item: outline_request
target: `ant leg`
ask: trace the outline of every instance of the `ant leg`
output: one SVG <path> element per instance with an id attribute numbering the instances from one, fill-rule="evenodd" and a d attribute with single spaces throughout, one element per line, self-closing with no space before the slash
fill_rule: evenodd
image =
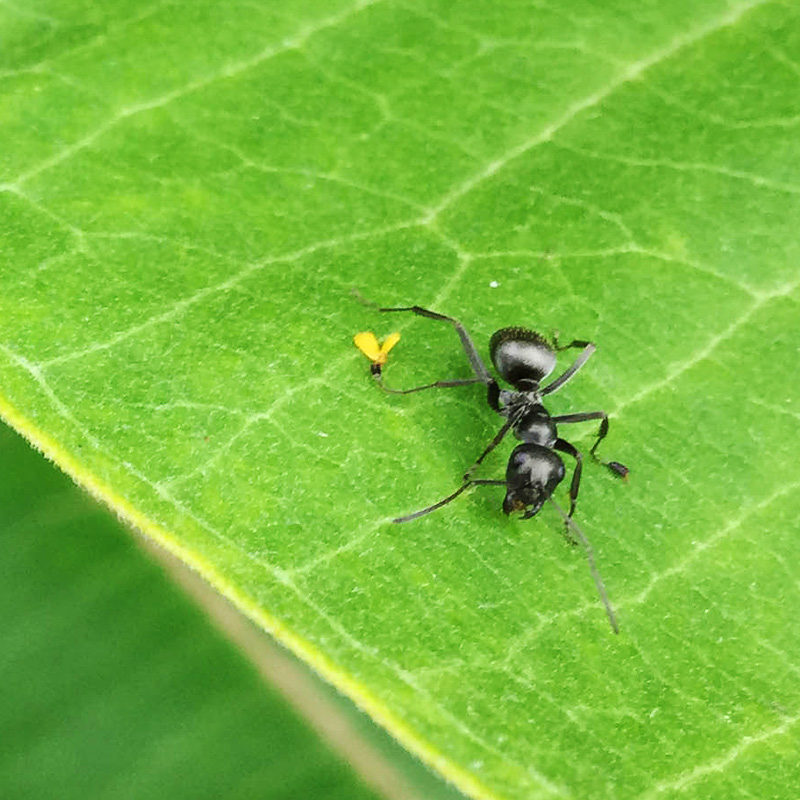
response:
<path id="1" fill-rule="evenodd" d="M 472 385 L 483 382 L 481 378 L 477 377 L 466 379 L 458 379 L 446 381 L 437 381 L 429 384 L 402 390 L 395 389 L 387 386 L 384 382 L 380 366 L 373 366 L 372 374 L 381 389 L 388 393 L 401 395 L 413 393 L 431 388 L 445 388 Z M 488 403 L 492 410 L 501 413 L 499 402 L 500 392 L 499 386 L 493 377 L 488 385 Z"/>
<path id="2" fill-rule="evenodd" d="M 575 459 L 576 463 L 571 482 L 569 495 L 570 497 L 570 505 L 567 517 L 571 519 L 575 511 L 579 490 L 582 472 L 582 454 L 570 443 L 563 439 L 558 438 L 553 446 L 553 449 L 569 455 Z M 576 543 L 574 539 L 569 532 L 570 528 L 567 523 L 565 534 L 566 538 L 572 543 Z"/>
<path id="3" fill-rule="evenodd" d="M 584 345 L 583 351 L 569 368 L 557 378 L 541 390 L 541 395 L 551 394 L 559 389 L 571 379 L 586 362 L 596 350 L 596 346 L 590 342 L 580 342 L 576 341 L 561 349 L 566 349 L 570 347 Z"/>
<path id="4" fill-rule="evenodd" d="M 552 338 L 554 349 L 558 352 L 573 348 L 584 348 L 592 344 L 590 341 L 582 340 L 574 340 L 568 344 L 564 345 L 559 344 L 559 332 L 554 330 Z"/>
<path id="5" fill-rule="evenodd" d="M 619 462 L 613 461 L 608 462 L 604 461 L 597 456 L 596 450 L 600 443 L 608 434 L 609 426 L 609 418 L 605 411 L 595 411 L 593 412 L 586 412 L 557 416 L 551 418 L 556 424 L 565 423 L 576 423 L 598 419 L 602 420 L 600 426 L 597 439 L 590 450 L 590 455 L 601 464 L 622 478 L 626 478 L 629 472 L 628 468 Z"/>
<path id="6" fill-rule="evenodd" d="M 499 445 L 517 420 L 517 417 L 510 417 L 504 424 L 486 448 L 471 466 L 467 470 L 464 475 L 464 481 L 469 480 L 472 472 L 481 464 L 485 457 Z"/>
<path id="7" fill-rule="evenodd" d="M 418 315 L 451 323 L 455 327 L 475 377 L 471 379 L 461 379 L 449 381 L 438 381 L 425 385 L 405 390 L 397 390 L 386 386 L 383 382 L 381 370 L 381 364 L 374 363 L 372 367 L 372 373 L 381 388 L 389 393 L 398 394 L 407 394 L 430 388 L 438 388 L 470 385 L 476 383 L 482 383 L 486 385 L 488 390 L 487 401 L 490 407 L 496 412 L 500 412 L 500 389 L 496 381 L 491 375 L 482 360 L 471 338 L 462 324 L 457 320 L 417 306 L 407 307 L 380 307 L 363 297 L 358 291 L 354 290 L 355 296 L 363 303 L 382 312 L 400 312 L 409 311 Z"/>
<path id="8" fill-rule="evenodd" d="M 459 337 L 471 367 L 478 381 L 489 384 L 494 380 L 482 360 L 471 338 L 462 324 L 456 319 L 416 306 L 410 307 L 392 307 L 388 308 L 382 307 L 377 310 L 384 312 L 411 312 L 417 315 L 436 320 L 445 321 L 453 325 Z"/>
<path id="9" fill-rule="evenodd" d="M 428 514 L 444 506 L 453 500 L 469 487 L 473 485 L 489 485 L 506 486 L 506 480 L 468 480 L 453 493 L 442 500 L 424 509 L 405 516 L 393 519 L 393 523 L 404 523 L 418 518 Z"/>
<path id="10" fill-rule="evenodd" d="M 383 381 L 382 374 L 373 372 L 376 381 L 382 390 L 388 393 L 401 395 L 413 393 L 431 388 L 444 388 L 471 385 L 482 382 L 480 378 L 462 379 L 446 381 L 437 381 L 433 383 L 403 390 L 394 389 L 385 385 Z"/>
<path id="11" fill-rule="evenodd" d="M 551 417 L 552 421 L 558 424 L 563 423 L 576 423 L 598 419 L 602 420 L 599 430 L 597 439 L 590 450 L 590 454 L 597 458 L 595 452 L 597 447 L 607 434 L 609 429 L 609 418 L 605 411 L 594 411 L 592 412 L 583 412 Z"/>

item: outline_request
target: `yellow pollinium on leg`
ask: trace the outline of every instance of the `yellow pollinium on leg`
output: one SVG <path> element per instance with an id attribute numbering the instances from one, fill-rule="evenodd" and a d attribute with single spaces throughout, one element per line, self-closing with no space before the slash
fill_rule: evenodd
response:
<path id="1" fill-rule="evenodd" d="M 362 332 L 354 335 L 354 342 L 357 348 L 375 365 L 381 366 L 385 364 L 387 360 L 389 351 L 395 346 L 400 339 L 400 333 L 395 332 L 386 337 L 380 345 L 375 335 L 371 332 Z"/>

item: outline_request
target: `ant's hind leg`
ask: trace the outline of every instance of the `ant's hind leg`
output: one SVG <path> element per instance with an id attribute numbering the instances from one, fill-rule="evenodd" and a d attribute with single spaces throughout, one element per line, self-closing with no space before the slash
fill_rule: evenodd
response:
<path id="1" fill-rule="evenodd" d="M 601 441 L 607 436 L 609 429 L 609 419 L 607 413 L 603 411 L 595 411 L 593 412 L 584 412 L 551 417 L 552 421 L 558 424 L 563 424 L 576 423 L 598 419 L 601 420 L 597 438 L 590 450 L 590 455 L 601 464 L 609 469 L 617 475 L 623 478 L 627 478 L 629 471 L 627 467 L 619 462 L 613 461 L 605 462 L 597 456 L 596 451 Z"/>
<path id="2" fill-rule="evenodd" d="M 385 313 L 400 312 L 411 312 L 417 315 L 436 320 L 445 321 L 453 325 L 459 337 L 468 360 L 478 382 L 489 384 L 493 382 L 493 378 L 482 360 L 474 343 L 464 327 L 458 320 L 417 306 L 409 307 L 382 307 L 377 310 Z"/>
<path id="3" fill-rule="evenodd" d="M 437 381 L 429 384 L 402 390 L 392 388 L 387 386 L 383 381 L 382 373 L 377 373 L 373 372 L 376 381 L 382 390 L 388 393 L 401 395 L 413 393 L 431 388 L 445 388 L 477 384 L 481 382 L 479 378 L 464 379 L 445 381 Z"/>

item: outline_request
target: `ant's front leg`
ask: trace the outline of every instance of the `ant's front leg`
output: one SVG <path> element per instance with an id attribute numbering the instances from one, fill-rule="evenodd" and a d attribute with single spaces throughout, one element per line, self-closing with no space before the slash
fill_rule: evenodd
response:
<path id="1" fill-rule="evenodd" d="M 570 507 L 566 518 L 571 520 L 575 511 L 579 490 L 582 472 L 582 454 L 570 443 L 563 439 L 558 438 L 553 446 L 553 449 L 571 456 L 575 459 L 576 463 L 570 486 Z M 565 532 L 565 536 L 570 543 L 574 545 L 578 543 L 570 531 L 570 527 L 569 522 L 565 522 L 566 526 Z"/>
<path id="2" fill-rule="evenodd" d="M 472 472 L 480 465 L 487 455 L 491 452 L 500 444 L 517 420 L 517 417 L 509 417 L 509 418 L 481 454 L 465 473 L 463 479 L 466 481 L 470 480 Z"/>
<path id="3" fill-rule="evenodd" d="M 462 323 L 454 318 L 417 306 L 409 307 L 381 307 L 377 310 L 383 313 L 410 312 L 430 319 L 448 322 L 455 328 L 476 379 L 471 382 L 482 382 L 489 385 L 493 380 L 474 343 Z"/>
<path id="4" fill-rule="evenodd" d="M 392 520 L 395 523 L 403 523 L 414 520 L 435 511 L 451 502 L 468 488 L 475 485 L 501 486 L 507 486 L 506 480 L 476 479 L 472 479 L 466 481 L 454 492 L 443 499 L 421 510 Z"/>

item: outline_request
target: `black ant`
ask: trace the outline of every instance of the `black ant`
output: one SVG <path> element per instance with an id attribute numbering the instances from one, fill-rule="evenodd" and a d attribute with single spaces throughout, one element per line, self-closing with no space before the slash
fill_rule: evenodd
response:
<path id="1" fill-rule="evenodd" d="M 475 485 L 507 487 L 502 509 L 505 514 L 521 511 L 523 520 L 535 516 L 547 500 L 555 507 L 565 522 L 568 539 L 574 544 L 573 532 L 584 546 L 591 571 L 614 633 L 619 633 L 617 621 L 595 563 L 590 544 L 573 519 L 581 480 L 583 456 L 572 444 L 558 436 L 557 425 L 601 420 L 596 440 L 589 453 L 619 477 L 627 478 L 629 469 L 617 461 L 603 462 L 596 455 L 597 447 L 608 433 L 609 421 L 605 411 L 597 411 L 551 416 L 542 403 L 543 398 L 562 388 L 587 361 L 597 348 L 589 341 L 574 340 L 566 345 L 551 344 L 539 333 L 520 327 L 503 328 L 494 333 L 489 344 L 490 357 L 499 375 L 512 386 L 513 390 L 502 389 L 486 367 L 465 327 L 456 319 L 417 306 L 379 309 L 382 313 L 407 312 L 452 324 L 457 332 L 474 375 L 472 378 L 440 381 L 404 390 L 392 389 L 384 384 L 381 369 L 389 349 L 400 337 L 394 333 L 380 350 L 372 334 L 358 334 L 356 345 L 373 360 L 372 374 L 383 390 L 395 394 L 407 394 L 435 387 L 453 387 L 481 383 L 487 386 L 489 406 L 507 420 L 464 476 L 462 485 L 454 492 L 436 503 L 416 512 L 394 519 L 394 523 L 404 523 L 426 515 L 448 504 L 468 488 Z M 473 479 L 472 472 L 512 429 L 516 438 L 523 442 L 511 452 L 504 480 Z M 570 487 L 570 507 L 567 513 L 552 499 L 552 495 L 565 476 L 565 466 L 559 452 L 576 459 Z M 545 386 L 539 385 L 555 368 L 557 351 L 582 347 L 582 352 L 568 369 Z M 369 348 L 361 346 L 365 338 L 376 344 Z"/>

